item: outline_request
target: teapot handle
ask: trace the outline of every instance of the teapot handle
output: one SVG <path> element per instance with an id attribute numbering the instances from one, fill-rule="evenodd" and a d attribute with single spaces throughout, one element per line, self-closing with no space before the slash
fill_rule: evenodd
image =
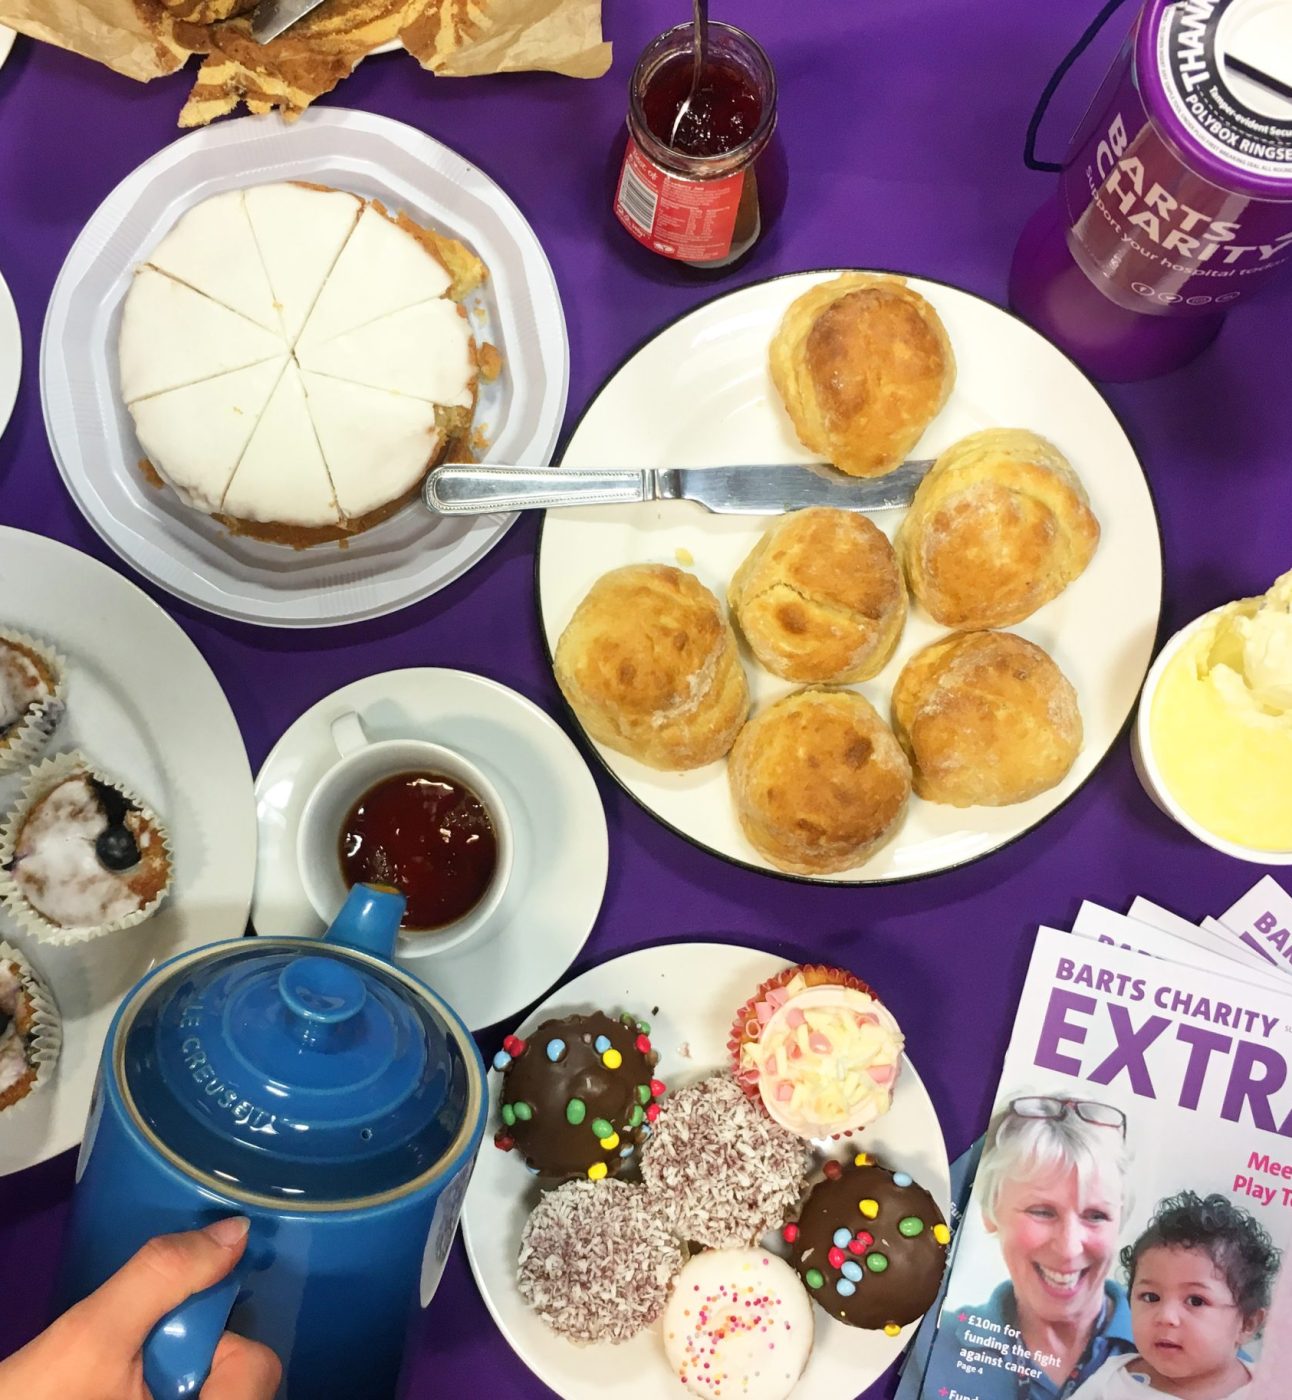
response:
<path id="1" fill-rule="evenodd" d="M 143 1346 L 143 1371 L 145 1383 L 154 1400 L 182 1400 L 199 1394 L 211 1368 L 215 1350 L 225 1327 L 240 1286 L 240 1265 L 233 1273 L 213 1286 L 193 1295 L 161 1319 L 151 1331 Z"/>

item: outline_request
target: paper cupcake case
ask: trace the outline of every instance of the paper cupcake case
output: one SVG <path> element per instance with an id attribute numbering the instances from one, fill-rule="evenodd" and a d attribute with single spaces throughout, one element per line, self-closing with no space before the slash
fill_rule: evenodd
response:
<path id="1" fill-rule="evenodd" d="M 0 940 L 0 965 L 17 964 L 20 987 L 29 996 L 33 1009 L 32 1029 L 28 1038 L 28 1061 L 36 1073 L 35 1083 L 23 1097 L 7 1107 L 0 1109 L 0 1122 L 12 1122 L 15 1116 L 25 1110 L 36 1096 L 52 1079 L 62 1042 L 61 1018 L 48 990 L 20 952 L 4 940 Z"/>
<path id="2" fill-rule="evenodd" d="M 13 643 L 36 653 L 54 676 L 54 690 L 52 694 L 29 708 L 26 714 L 0 742 L 0 776 L 10 774 L 35 761 L 49 741 L 65 713 L 65 700 L 67 664 L 63 656 L 39 640 L 19 630 L 0 627 L 0 641 Z"/>
<path id="3" fill-rule="evenodd" d="M 164 901 L 173 883 L 174 857 L 169 834 L 151 807 L 122 781 L 98 768 L 80 751 L 68 751 L 44 760 L 26 774 L 22 794 L 0 828 L 0 903 L 19 925 L 35 939 L 54 946 L 78 944 L 129 929 L 147 920 Z M 9 872 L 20 834 L 33 807 L 63 780 L 82 772 L 115 789 L 136 807 L 162 841 L 167 863 L 167 883 L 147 905 L 123 917 L 98 925 L 68 928 L 51 922 L 31 905 Z"/>
<path id="4" fill-rule="evenodd" d="M 844 1140 L 862 1132 L 890 1108 L 895 1081 L 900 1071 L 903 1037 L 899 1026 L 870 985 L 844 969 L 818 964 L 807 964 L 788 967 L 759 986 L 753 996 L 736 1011 L 727 1042 L 733 1075 L 742 1090 L 782 1127 L 810 1140 Z M 783 1005 L 814 1002 L 841 993 L 858 995 L 871 1003 L 870 1013 L 896 1040 L 897 1058 L 884 1080 L 877 1080 L 873 1100 L 856 1100 L 851 1116 L 819 1124 L 819 1130 L 787 1110 L 783 1110 L 765 1098 L 758 1069 L 746 1062 L 744 1051 L 761 1043 L 764 1031 Z M 803 985 L 792 993 L 787 989 L 799 978 Z"/>
<path id="5" fill-rule="evenodd" d="M 762 983 L 753 994 L 735 1013 L 727 1044 L 731 1059 L 731 1071 L 737 1083 L 751 1099 L 760 1100 L 757 1071 L 742 1064 L 742 1050 L 746 1044 L 758 1042 L 767 1016 L 760 1012 L 760 1004 L 766 1005 L 768 993 L 780 991 L 796 977 L 802 977 L 807 988 L 819 986 L 835 986 L 849 988 L 879 1001 L 878 995 L 871 986 L 847 970 L 822 964 L 800 964 L 788 966 Z"/>

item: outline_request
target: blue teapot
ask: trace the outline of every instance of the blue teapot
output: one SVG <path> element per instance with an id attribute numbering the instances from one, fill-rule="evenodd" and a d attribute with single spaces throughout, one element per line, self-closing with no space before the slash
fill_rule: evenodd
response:
<path id="1" fill-rule="evenodd" d="M 445 1001 L 390 960 L 405 901 L 394 891 L 357 885 L 323 939 L 241 938 L 182 954 L 151 971 L 124 999 L 107 1036 L 80 1158 L 60 1285 L 60 1310 L 94 1290 L 152 1235 L 196 1228 L 233 1213 L 251 1220 L 247 1250 L 231 1277 L 190 1299 L 158 1324 L 144 1346 L 144 1377 L 156 1400 L 198 1394 L 225 1327 L 270 1346 L 282 1361 L 287 1400 L 380 1400 L 395 1393 L 407 1328 L 434 1292 L 453 1237 L 486 1120 L 485 1067 L 470 1033 Z"/>

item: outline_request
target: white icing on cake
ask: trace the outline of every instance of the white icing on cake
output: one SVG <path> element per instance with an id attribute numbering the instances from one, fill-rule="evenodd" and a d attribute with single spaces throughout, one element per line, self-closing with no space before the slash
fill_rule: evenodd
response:
<path id="1" fill-rule="evenodd" d="M 676 1278 L 662 1318 L 662 1333 L 666 1354 L 676 1377 L 691 1394 L 718 1400 L 785 1400 L 799 1379 L 811 1353 L 814 1332 L 812 1302 L 793 1267 L 761 1248 L 708 1250 L 691 1258 Z"/>
<path id="2" fill-rule="evenodd" d="M 66 928 L 98 927 L 135 912 L 146 903 L 130 887 L 127 875 L 107 870 L 97 859 L 95 841 L 109 823 L 87 777 L 75 774 L 56 786 L 33 806 L 25 821 L 16 848 L 12 873 L 14 881 L 27 901 L 49 921 Z M 142 853 L 157 837 L 145 826 L 134 835 Z"/>
<path id="3" fill-rule="evenodd" d="M 281 336 L 266 330 L 180 282 L 147 266 L 138 270 L 124 304 L 119 344 L 121 387 L 126 403 L 281 355 L 284 349 Z"/>
<path id="4" fill-rule="evenodd" d="M 451 285 L 450 275 L 437 258 L 419 241 L 368 204 L 326 282 L 300 339 L 301 345 L 318 344 L 381 317 L 425 301 L 443 297 Z"/>
<path id="5" fill-rule="evenodd" d="M 290 358 L 285 356 L 138 401 L 132 410 L 141 447 L 183 501 L 207 513 L 218 510 L 249 441 Z"/>
<path id="6" fill-rule="evenodd" d="M 468 322 L 456 303 L 442 299 L 420 303 L 318 344 L 300 345 L 296 354 L 303 369 L 447 406 L 466 406 L 471 403 L 475 372 L 470 356 L 471 337 Z"/>
<path id="7" fill-rule="evenodd" d="M 36 666 L 27 655 L 0 638 L 0 735 L 21 718 L 32 704 L 50 695 L 51 687 L 45 682 Z"/>
<path id="8" fill-rule="evenodd" d="M 405 494 L 421 480 L 443 437 L 436 425 L 434 404 L 302 371 L 301 375 L 318 439 L 340 510 L 349 517 L 359 517 Z"/>
<path id="9" fill-rule="evenodd" d="M 198 510 L 290 530 L 332 530 L 408 495 L 443 448 L 442 410 L 472 409 L 477 376 L 470 322 L 449 295 L 451 274 L 421 239 L 354 195 L 286 182 L 219 194 L 189 209 L 153 252 L 154 265 L 139 269 L 123 306 L 119 350 L 122 389 L 144 453 L 182 502 Z"/>
<path id="10" fill-rule="evenodd" d="M 306 527 L 339 524 L 340 517 L 327 469 L 314 432 L 300 375 L 294 363 L 289 362 L 250 440 L 225 495 L 222 507 L 223 512 L 241 519 L 260 522 L 289 522 Z"/>
<path id="11" fill-rule="evenodd" d="M 293 183 L 276 183 L 248 188 L 245 192 L 245 207 L 280 316 L 283 333 L 291 346 L 300 334 L 327 279 L 351 235 L 363 205 L 358 197 L 343 191 L 321 190 Z"/>
<path id="12" fill-rule="evenodd" d="M 245 208 L 242 190 L 233 190 L 208 199 L 188 210 L 148 258 L 153 267 L 242 315 L 277 335 L 282 327 Z"/>

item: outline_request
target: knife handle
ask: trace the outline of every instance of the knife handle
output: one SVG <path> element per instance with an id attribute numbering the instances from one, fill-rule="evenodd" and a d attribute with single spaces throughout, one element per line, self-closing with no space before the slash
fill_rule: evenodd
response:
<path id="1" fill-rule="evenodd" d="M 624 469 L 593 470 L 460 464 L 449 464 L 431 470 L 424 485 L 424 502 L 431 510 L 440 515 L 465 515 L 563 507 L 636 503 L 654 498 L 650 470 Z"/>

